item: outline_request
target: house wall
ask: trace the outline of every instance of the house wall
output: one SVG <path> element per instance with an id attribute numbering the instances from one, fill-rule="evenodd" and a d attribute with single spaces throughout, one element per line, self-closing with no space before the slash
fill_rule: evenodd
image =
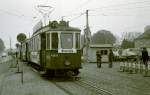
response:
<path id="1" fill-rule="evenodd" d="M 136 40 L 135 43 L 135 48 L 139 48 L 146 47 L 148 52 L 149 57 L 150 55 L 150 39 L 138 39 L 140 40 Z"/>
<path id="2" fill-rule="evenodd" d="M 136 40 L 135 43 L 135 48 L 147 47 L 148 48 L 149 47 L 150 49 L 150 39 L 138 39 L 140 40 Z"/>
<path id="3" fill-rule="evenodd" d="M 107 54 L 106 55 L 102 55 L 102 62 L 108 62 L 109 61 L 108 58 L 109 51 L 110 47 L 106 48 L 99 48 L 101 47 L 97 48 L 91 47 L 90 49 L 89 47 L 88 53 L 88 57 L 90 62 L 96 62 L 96 51 L 98 50 L 103 51 L 107 51 Z"/>

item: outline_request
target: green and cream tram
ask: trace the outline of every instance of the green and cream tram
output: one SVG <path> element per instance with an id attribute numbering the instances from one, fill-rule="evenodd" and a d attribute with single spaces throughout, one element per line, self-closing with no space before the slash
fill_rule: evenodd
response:
<path id="1" fill-rule="evenodd" d="M 70 27 L 68 23 L 64 21 L 60 21 L 59 23 L 56 21 L 52 21 L 54 22 L 50 22 L 49 25 L 46 26 L 41 28 L 34 32 L 31 38 L 25 43 L 28 43 L 26 47 L 28 47 L 26 54 L 28 54 L 28 57 L 26 57 L 28 61 L 37 65 L 41 67 L 43 69 L 52 72 L 52 73 L 63 72 L 65 73 L 70 71 L 73 72 L 74 75 L 78 75 L 79 71 L 79 70 L 81 67 L 81 41 L 80 34 L 81 30 L 77 28 Z"/>

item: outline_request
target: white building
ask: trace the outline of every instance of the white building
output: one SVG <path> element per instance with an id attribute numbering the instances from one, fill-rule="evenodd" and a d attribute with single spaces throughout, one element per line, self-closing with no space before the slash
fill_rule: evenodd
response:
<path id="1" fill-rule="evenodd" d="M 100 50 L 102 57 L 102 62 L 108 62 L 109 61 L 108 58 L 109 50 L 112 49 L 113 45 L 111 44 L 94 44 L 90 45 L 90 46 L 88 50 L 88 58 L 90 62 L 96 62 L 96 51 L 99 50 Z"/>

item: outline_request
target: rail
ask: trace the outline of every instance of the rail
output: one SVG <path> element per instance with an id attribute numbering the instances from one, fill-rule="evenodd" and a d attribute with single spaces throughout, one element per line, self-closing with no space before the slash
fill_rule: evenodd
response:
<path id="1" fill-rule="evenodd" d="M 91 81 L 86 81 L 88 80 L 84 81 L 86 80 L 82 81 L 84 80 L 80 80 L 76 82 L 75 83 L 81 86 L 83 86 L 87 88 L 88 85 L 90 89 L 92 86 L 92 89 L 96 91 L 98 94 L 103 95 L 116 95 L 111 92 L 105 89 L 98 87 L 94 85 L 91 84 L 95 84 Z"/>

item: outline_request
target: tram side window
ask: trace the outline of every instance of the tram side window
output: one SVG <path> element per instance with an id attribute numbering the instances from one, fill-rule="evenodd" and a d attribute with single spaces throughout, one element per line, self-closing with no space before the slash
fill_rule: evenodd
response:
<path id="1" fill-rule="evenodd" d="M 78 33 L 76 33 L 76 48 L 79 49 L 80 47 L 80 34 Z"/>
<path id="2" fill-rule="evenodd" d="M 41 33 L 41 49 L 44 50 L 46 49 L 46 36 L 44 32 L 42 35 Z"/>
<path id="3" fill-rule="evenodd" d="M 30 41 L 30 51 L 32 51 L 32 38 Z"/>
<path id="4" fill-rule="evenodd" d="M 38 43 L 39 45 L 38 37 L 36 37 L 36 52 L 38 49 Z"/>
<path id="5" fill-rule="evenodd" d="M 35 43 L 35 36 L 33 39 L 33 51 L 35 51 L 36 44 Z"/>
<path id="6" fill-rule="evenodd" d="M 58 33 L 52 33 L 52 49 L 58 49 Z"/>
<path id="7" fill-rule="evenodd" d="M 34 45 L 33 38 L 32 39 L 32 51 L 34 51 L 34 47 L 33 49 Z"/>
<path id="8" fill-rule="evenodd" d="M 41 40 L 39 36 L 38 37 L 38 50 L 42 49 L 40 48 L 41 42 Z"/>
<path id="9" fill-rule="evenodd" d="M 35 51 L 35 36 L 33 39 L 33 51 Z"/>
<path id="10" fill-rule="evenodd" d="M 29 45 L 30 43 L 29 48 L 29 50 L 32 51 L 32 43 L 30 39 Z"/>
<path id="11" fill-rule="evenodd" d="M 49 48 L 50 50 L 50 33 L 47 33 L 47 42 L 46 40 L 47 44 L 48 45 L 46 45 L 48 50 Z"/>

